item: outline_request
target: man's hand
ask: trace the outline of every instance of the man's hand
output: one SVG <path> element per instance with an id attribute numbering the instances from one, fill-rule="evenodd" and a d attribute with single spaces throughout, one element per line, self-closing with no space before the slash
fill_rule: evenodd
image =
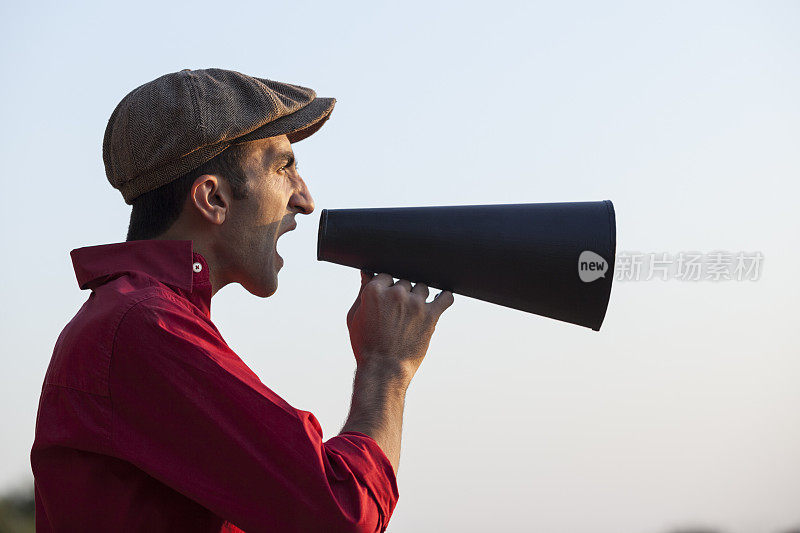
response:
<path id="1" fill-rule="evenodd" d="M 442 291 L 431 303 L 425 303 L 430 291 L 424 283 L 417 283 L 412 289 L 411 282 L 402 279 L 395 283 L 390 275 L 382 273 L 375 276 L 362 270 L 359 294 L 347 315 L 347 323 L 357 365 L 351 409 L 343 431 L 356 431 L 372 436 L 386 454 L 396 472 L 399 461 L 405 391 L 425 356 L 439 317 L 455 301 L 451 291 Z"/>
<path id="2" fill-rule="evenodd" d="M 424 359 L 437 322 L 442 313 L 455 301 L 451 291 L 442 291 L 431 303 L 426 303 L 429 293 L 428 286 L 419 282 L 412 288 L 411 282 L 402 279 L 394 283 L 391 275 L 383 273 L 375 276 L 362 270 L 360 291 L 347 316 L 347 322 L 354 354 L 359 367 L 367 367 L 388 375 L 395 373 L 407 386 Z"/>

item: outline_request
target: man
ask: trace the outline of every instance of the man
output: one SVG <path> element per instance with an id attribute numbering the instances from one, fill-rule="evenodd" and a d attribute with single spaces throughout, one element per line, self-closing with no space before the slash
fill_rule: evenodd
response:
<path id="1" fill-rule="evenodd" d="M 79 287 L 92 290 L 89 298 L 59 336 L 43 386 L 31 459 L 35 479 L 37 531 L 385 531 L 398 497 L 395 474 L 398 466 L 405 391 L 424 357 L 439 316 L 453 303 L 453 294 L 443 291 L 429 304 L 427 286 L 362 272 L 360 291 L 346 319 L 357 364 L 350 413 L 341 433 L 323 443 L 321 429 L 313 414 L 293 408 L 268 388 L 227 345 L 210 318 L 210 298 L 228 283 L 239 283 L 257 297 L 273 295 L 282 261 L 275 248 L 279 236 L 297 226 L 296 215 L 314 212 L 314 200 L 297 170 L 291 144 L 317 131 L 330 115 L 336 100 L 317 97 L 310 89 L 218 69 L 173 72 L 137 88 L 121 101 L 109 120 L 102 148 L 108 180 L 133 207 L 127 242 L 76 249 L 71 253 Z"/>

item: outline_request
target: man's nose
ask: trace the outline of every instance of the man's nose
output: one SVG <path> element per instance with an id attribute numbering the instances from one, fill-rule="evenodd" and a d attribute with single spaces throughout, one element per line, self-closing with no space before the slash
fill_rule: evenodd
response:
<path id="1" fill-rule="evenodd" d="M 299 186 L 296 190 L 292 197 L 290 207 L 303 214 L 311 214 L 314 210 L 315 206 L 313 198 L 307 186 L 303 180 L 298 177 Z"/>

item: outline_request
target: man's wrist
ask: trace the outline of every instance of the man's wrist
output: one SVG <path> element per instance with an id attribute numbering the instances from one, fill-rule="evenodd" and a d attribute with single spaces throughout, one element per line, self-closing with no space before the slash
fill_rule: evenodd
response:
<path id="1" fill-rule="evenodd" d="M 408 387 L 413 376 L 413 372 L 399 361 L 390 359 L 366 356 L 357 364 L 356 375 L 356 380 L 363 379 L 363 380 L 386 386 L 393 389 L 400 390 L 404 393 Z"/>

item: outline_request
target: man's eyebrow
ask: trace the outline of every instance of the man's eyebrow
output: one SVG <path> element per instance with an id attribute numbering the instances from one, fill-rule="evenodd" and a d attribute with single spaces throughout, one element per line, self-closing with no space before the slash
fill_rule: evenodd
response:
<path id="1" fill-rule="evenodd" d="M 294 153 L 286 151 L 282 153 L 277 156 L 276 161 L 281 164 L 278 166 L 291 166 L 296 163 Z"/>

